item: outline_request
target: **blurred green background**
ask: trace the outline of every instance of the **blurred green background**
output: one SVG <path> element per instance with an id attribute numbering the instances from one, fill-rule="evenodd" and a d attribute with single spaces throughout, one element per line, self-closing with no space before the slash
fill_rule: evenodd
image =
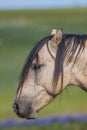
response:
<path id="1" fill-rule="evenodd" d="M 68 9 L 38 10 L 29 10 L 21 11 L 23 10 L 7 11 L 0 11 L 0 120 L 3 120 L 7 118 L 12 118 L 19 119 L 13 111 L 12 106 L 13 101 L 18 85 L 18 79 L 25 60 L 27 56 L 35 44 L 41 39 L 48 35 L 50 35 L 51 31 L 54 28 L 58 28 L 56 29 L 62 28 L 65 34 L 66 33 L 76 33 L 80 34 L 87 33 L 87 8 L 71 8 L 73 9 Z M 87 113 L 87 103 L 86 98 L 87 100 L 87 93 L 83 91 L 79 88 L 74 86 L 69 86 L 68 89 L 68 93 L 65 89 L 60 95 L 58 95 L 54 101 L 42 110 L 39 113 L 39 117 L 44 117 L 54 115 L 76 114 L 80 114 Z"/>

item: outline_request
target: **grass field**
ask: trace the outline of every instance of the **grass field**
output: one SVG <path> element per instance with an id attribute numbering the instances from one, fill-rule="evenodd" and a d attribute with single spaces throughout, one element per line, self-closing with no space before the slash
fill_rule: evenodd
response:
<path id="1" fill-rule="evenodd" d="M 42 38 L 50 34 L 52 28 L 63 28 L 64 33 L 87 33 L 87 9 L 85 8 L 77 8 L 72 9 L 66 9 L 46 10 L 34 10 L 26 11 L 28 10 L 22 11 L 0 11 L 0 120 L 4 120 L 6 118 L 14 118 L 19 119 L 15 114 L 12 109 L 12 105 L 13 99 L 14 98 L 18 83 L 18 78 L 26 57 L 34 45 Z M 74 114 L 87 113 L 87 100 L 86 102 L 87 97 L 87 93 L 86 93 L 80 89 L 73 86 L 70 86 L 68 90 L 68 94 L 64 89 L 64 92 L 60 95 L 50 104 L 42 110 L 39 114 L 40 117 L 43 117 L 51 115 L 57 115 Z"/>

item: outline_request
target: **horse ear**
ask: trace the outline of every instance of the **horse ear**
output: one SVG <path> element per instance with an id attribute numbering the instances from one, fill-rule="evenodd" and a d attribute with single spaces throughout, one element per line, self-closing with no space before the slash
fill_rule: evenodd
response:
<path id="1" fill-rule="evenodd" d="M 60 44 L 63 37 L 63 33 L 62 29 L 56 30 L 58 29 L 53 29 L 51 33 L 52 37 L 49 41 L 48 43 L 48 47 L 50 51 L 54 58 L 55 56 L 56 58 L 56 54 L 59 43 Z"/>
<path id="2" fill-rule="evenodd" d="M 63 36 L 63 32 L 62 29 L 59 29 L 56 33 L 55 31 L 52 32 L 55 32 L 55 33 L 52 39 L 53 43 L 56 43 L 56 45 L 60 44 L 61 41 Z"/>
<path id="3" fill-rule="evenodd" d="M 57 33 L 57 29 L 54 28 L 53 30 L 52 28 L 51 35 L 55 35 Z"/>

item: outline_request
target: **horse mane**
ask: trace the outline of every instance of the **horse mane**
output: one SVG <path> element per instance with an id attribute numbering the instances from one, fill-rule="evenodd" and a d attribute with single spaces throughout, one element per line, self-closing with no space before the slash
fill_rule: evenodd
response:
<path id="1" fill-rule="evenodd" d="M 63 65 L 65 60 L 67 59 L 67 63 L 66 65 L 70 63 L 73 59 L 74 58 L 73 66 L 76 62 L 77 60 L 77 59 L 81 53 L 81 51 L 82 53 L 85 47 L 85 42 L 87 39 L 87 35 L 83 35 L 71 34 L 65 34 L 64 33 L 63 38 L 60 44 L 59 44 L 56 56 L 55 65 L 54 73 L 53 84 L 54 90 L 55 92 L 55 88 L 57 84 L 59 77 L 60 75 L 61 77 L 61 89 L 62 91 L 63 81 Z M 76 56 L 75 54 L 76 52 Z M 74 57 L 75 55 L 75 59 Z"/>
<path id="2" fill-rule="evenodd" d="M 75 56 L 74 65 L 76 61 L 78 56 L 79 56 L 80 52 L 82 52 L 84 50 L 85 46 L 85 42 L 87 39 L 87 35 L 83 35 L 69 34 L 65 34 L 64 33 L 63 38 L 61 42 L 58 46 L 58 48 L 55 61 L 54 75 L 53 78 L 53 87 L 55 88 L 57 84 L 60 74 L 62 79 L 61 82 L 62 84 L 63 78 L 63 64 L 66 57 L 68 56 L 68 58 L 67 63 L 69 64 L 72 60 L 74 56 Z M 28 56 L 26 60 L 25 64 L 21 72 L 20 77 L 19 85 L 18 89 L 18 91 L 20 86 L 21 88 L 23 84 L 25 79 L 26 79 L 28 73 L 32 63 L 33 59 L 35 58 L 39 51 L 44 45 L 45 44 L 47 44 L 49 40 L 51 40 L 53 36 L 48 36 L 39 41 L 36 45 L 32 50 Z M 76 50 L 77 51 L 76 56 L 75 54 Z M 78 52 L 77 50 L 78 47 Z M 69 52 L 69 56 L 68 54 Z"/>

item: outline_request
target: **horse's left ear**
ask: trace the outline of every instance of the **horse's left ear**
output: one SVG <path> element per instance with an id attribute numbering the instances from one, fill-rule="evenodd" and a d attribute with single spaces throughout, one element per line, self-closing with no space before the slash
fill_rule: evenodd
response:
<path id="1" fill-rule="evenodd" d="M 56 43 L 56 45 L 60 44 L 61 41 L 63 36 L 63 33 L 62 29 L 59 29 L 54 35 L 52 39 L 53 43 Z"/>

